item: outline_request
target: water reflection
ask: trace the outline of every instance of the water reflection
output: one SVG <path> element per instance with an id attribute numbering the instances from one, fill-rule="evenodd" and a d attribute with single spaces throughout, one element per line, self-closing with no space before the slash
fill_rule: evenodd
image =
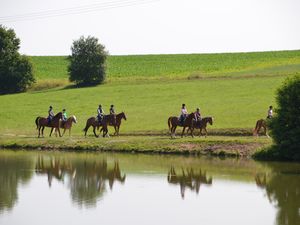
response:
<path id="1" fill-rule="evenodd" d="M 96 206 L 97 200 L 103 197 L 103 196 L 106 191 L 106 182 L 107 180 L 111 191 L 115 181 L 119 181 L 121 183 L 125 183 L 126 175 L 121 176 L 121 171 L 118 162 L 114 162 L 113 168 L 109 168 L 106 160 L 92 161 L 85 160 L 83 161 L 73 161 L 52 157 L 46 161 L 43 156 L 39 156 L 36 165 L 36 174 L 45 174 L 47 175 L 49 187 L 51 187 L 53 178 L 54 178 L 58 181 L 63 182 L 67 181 L 67 185 L 70 189 L 72 199 L 77 205 L 82 206 L 92 207 Z"/>
<path id="2" fill-rule="evenodd" d="M 177 174 L 174 167 L 172 166 L 168 173 L 168 182 L 171 184 L 180 185 L 180 188 L 181 196 L 184 200 L 186 187 L 192 191 L 195 191 L 198 195 L 200 188 L 200 184 L 212 185 L 212 177 L 207 178 L 206 171 L 203 172 L 200 168 L 198 171 L 194 172 L 193 168 L 188 169 L 184 170 L 182 167 L 182 174 L 180 175 Z"/>
<path id="3" fill-rule="evenodd" d="M 272 174 L 260 173 L 255 176 L 256 185 L 261 188 L 265 189 L 267 195 L 270 202 L 278 208 L 276 220 L 278 225 L 300 225 L 300 178 L 299 163 L 297 166 L 296 164 L 292 167 L 298 167 L 298 169 L 294 168 L 290 170 L 290 166 L 286 167 L 282 165 L 275 164 L 271 164 L 272 170 Z"/>
<path id="4" fill-rule="evenodd" d="M 25 160 L 21 157 L 17 156 L 13 153 L 0 158 L 0 213 L 7 211 L 9 211 L 13 208 L 16 203 L 18 199 L 18 186 L 21 184 L 26 184 L 31 179 L 33 172 L 30 168 L 33 163 L 31 160 Z M 11 160 L 12 157 L 15 160 Z"/>

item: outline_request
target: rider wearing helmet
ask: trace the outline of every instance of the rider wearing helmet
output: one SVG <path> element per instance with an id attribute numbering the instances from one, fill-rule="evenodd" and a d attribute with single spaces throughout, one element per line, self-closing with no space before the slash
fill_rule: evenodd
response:
<path id="1" fill-rule="evenodd" d="M 186 108 L 185 104 L 182 104 L 181 110 L 180 119 L 179 118 L 180 123 L 183 123 L 188 114 L 188 112 Z"/>
<path id="2" fill-rule="evenodd" d="M 197 108 L 195 112 L 196 117 L 197 121 L 200 121 L 202 119 L 200 111 L 200 108 Z"/>
<path id="3" fill-rule="evenodd" d="M 104 109 L 103 111 L 102 106 L 100 103 L 99 106 L 97 110 L 97 117 L 100 124 L 104 116 Z"/>
<path id="4" fill-rule="evenodd" d="M 273 116 L 273 107 L 271 106 L 270 105 L 268 111 L 267 115 L 267 119 L 271 119 Z"/>
<path id="5" fill-rule="evenodd" d="M 53 111 L 53 107 L 51 106 L 49 106 L 48 114 L 47 121 L 48 119 L 48 124 L 50 124 L 54 116 L 55 116 Z"/>
<path id="6" fill-rule="evenodd" d="M 114 105 L 111 105 L 110 110 L 110 114 L 115 114 L 115 112 Z"/>
<path id="7" fill-rule="evenodd" d="M 64 109 L 62 110 L 63 116 L 63 120 L 64 122 L 67 121 L 67 116 L 66 109 Z"/>

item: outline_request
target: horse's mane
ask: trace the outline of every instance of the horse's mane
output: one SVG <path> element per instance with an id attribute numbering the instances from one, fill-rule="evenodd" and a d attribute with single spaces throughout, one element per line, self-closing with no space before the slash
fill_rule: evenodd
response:
<path id="1" fill-rule="evenodd" d="M 62 112 L 58 112 L 54 117 L 55 118 L 59 116 L 60 115 L 62 115 Z"/>

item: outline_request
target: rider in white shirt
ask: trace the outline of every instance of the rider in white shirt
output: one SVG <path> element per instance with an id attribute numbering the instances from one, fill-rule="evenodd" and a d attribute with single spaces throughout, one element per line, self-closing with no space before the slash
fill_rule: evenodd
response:
<path id="1" fill-rule="evenodd" d="M 179 119 L 182 124 L 183 122 L 187 116 L 188 114 L 188 112 L 185 106 L 185 104 L 182 104 L 181 112 L 180 117 L 180 119 Z"/>
<path id="2" fill-rule="evenodd" d="M 268 115 L 267 113 L 267 118 L 270 119 L 273 117 L 273 107 L 271 106 L 269 106 Z"/>

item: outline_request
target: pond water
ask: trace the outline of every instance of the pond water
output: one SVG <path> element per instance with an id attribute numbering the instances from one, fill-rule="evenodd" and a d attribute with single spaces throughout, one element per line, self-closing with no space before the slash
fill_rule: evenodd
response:
<path id="1" fill-rule="evenodd" d="M 5 151 L 1 149 L 0 154 L 0 225 L 37 224 L 49 225 L 58 224 L 107 224 L 112 225 L 129 224 L 133 225 L 138 224 L 190 224 L 240 224 L 260 224 L 264 225 L 275 224 L 286 224 L 295 225 L 300 224 L 300 164 L 294 163 L 265 163 L 246 160 L 195 157 L 125 154 L 89 153 Z"/>

